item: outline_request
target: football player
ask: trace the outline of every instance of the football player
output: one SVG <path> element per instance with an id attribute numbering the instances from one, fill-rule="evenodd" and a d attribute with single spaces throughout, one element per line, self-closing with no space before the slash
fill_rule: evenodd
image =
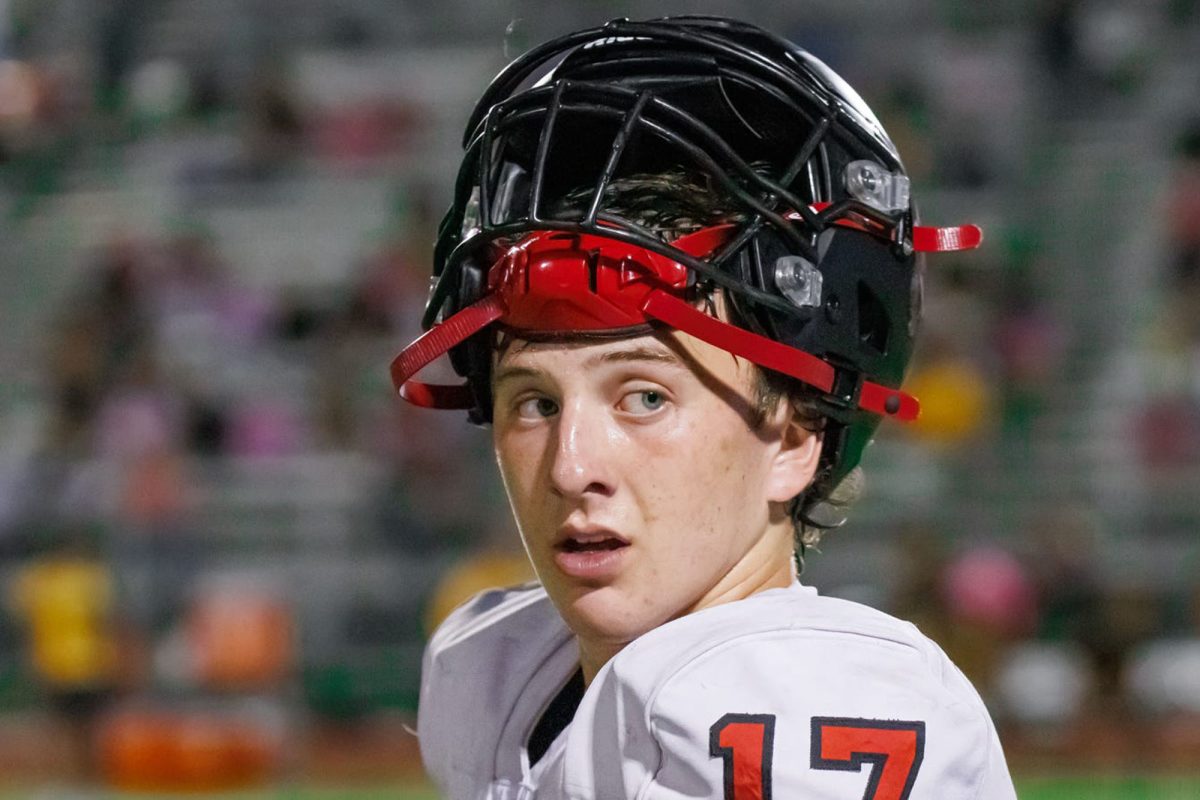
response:
<path id="1" fill-rule="evenodd" d="M 501 474 L 539 584 L 480 594 L 453 613 L 430 640 L 424 664 L 418 730 L 426 768 L 449 798 L 668 798 L 904 800 L 995 800 L 1016 797 L 993 724 L 977 693 L 939 648 L 909 624 L 858 604 L 820 596 L 797 580 L 799 560 L 832 520 L 828 509 L 855 483 L 857 463 L 882 418 L 915 419 L 918 401 L 900 389 L 919 317 L 922 253 L 974 248 L 981 238 L 976 227 L 931 228 L 918 223 L 900 156 L 872 112 L 845 82 L 805 50 L 756 27 L 722 18 L 681 17 L 635 22 L 620 20 L 548 42 L 513 62 L 490 84 L 466 127 L 464 162 L 437 242 L 425 333 L 396 356 L 391 373 L 402 397 L 424 407 L 463 409 L 491 430 Z M 434 386 L 415 377 L 425 365 L 446 352 L 464 384 Z"/>

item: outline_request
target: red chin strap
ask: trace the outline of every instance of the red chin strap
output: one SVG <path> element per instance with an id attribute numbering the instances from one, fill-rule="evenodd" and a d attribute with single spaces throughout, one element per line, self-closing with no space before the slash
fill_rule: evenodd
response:
<path id="1" fill-rule="evenodd" d="M 835 368 L 818 357 L 719 320 L 700 311 L 680 298 L 687 286 L 687 267 L 646 249 L 595 235 L 547 231 L 532 233 L 502 253 L 489 271 L 487 291 L 483 298 L 436 325 L 401 351 L 391 363 L 391 377 L 400 397 L 418 406 L 443 409 L 468 409 L 475 404 L 468 385 L 435 385 L 413 379 L 428 364 L 492 323 L 502 321 L 510 330 L 547 333 L 620 329 L 658 321 L 764 367 L 795 378 L 828 394 L 834 390 Z M 904 392 L 868 381 L 863 383 L 857 399 L 858 407 L 875 414 L 910 421 L 919 416 L 919 401 Z M 977 247 L 981 236 L 975 225 L 952 228 L 914 228 L 913 239 L 915 250 L 936 252 Z M 671 245 L 699 258 L 711 253 L 732 234 L 733 225 L 720 225 L 697 231 L 674 241 Z M 836 223 L 866 230 L 863 224 L 841 219 Z"/>

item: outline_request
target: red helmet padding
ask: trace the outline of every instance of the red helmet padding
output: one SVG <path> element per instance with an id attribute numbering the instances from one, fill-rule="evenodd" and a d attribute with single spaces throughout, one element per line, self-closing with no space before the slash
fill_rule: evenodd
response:
<path id="1" fill-rule="evenodd" d="M 646 324 L 647 319 L 640 306 L 650 292 L 656 288 L 685 289 L 688 269 L 680 264 L 651 251 L 608 238 L 551 231 L 533 232 L 502 252 L 488 272 L 488 295 L 433 327 L 398 354 L 389 367 L 393 383 L 401 397 L 417 406 L 444 409 L 469 409 L 475 401 L 468 385 L 429 384 L 412 379 L 421 369 L 486 326 L 500 319 L 511 329 L 545 332 L 616 329 Z M 726 224 L 702 229 L 677 239 L 672 245 L 695 256 L 705 256 L 726 240 L 734 227 Z"/>
<path id="2" fill-rule="evenodd" d="M 646 318 L 641 309 L 642 301 L 654 289 L 684 290 L 689 273 L 682 265 L 641 248 L 597 236 L 557 232 L 536 232 L 508 249 L 489 272 L 488 288 L 503 297 L 509 310 L 502 321 L 511 329 L 543 332 L 611 330 L 646 324 Z"/>
<path id="3" fill-rule="evenodd" d="M 391 363 L 391 376 L 399 394 L 414 405 L 437 408 L 470 408 L 475 401 L 467 386 L 430 385 L 413 379 L 426 365 L 492 323 L 499 321 L 511 330 L 545 333 L 622 329 L 658 320 L 762 366 L 786 374 L 827 393 L 833 390 L 835 371 L 830 364 L 811 354 L 729 324 L 699 311 L 681 299 L 687 286 L 688 268 L 650 250 L 616 240 L 587 234 L 544 231 L 532 233 L 501 252 L 488 273 L 488 294 L 435 326 L 403 350 Z M 900 391 L 865 381 L 857 399 L 859 407 L 877 414 L 911 421 L 920 413 L 916 399 Z M 735 230 L 731 224 L 698 230 L 673 242 L 673 246 L 699 258 L 712 252 Z"/>

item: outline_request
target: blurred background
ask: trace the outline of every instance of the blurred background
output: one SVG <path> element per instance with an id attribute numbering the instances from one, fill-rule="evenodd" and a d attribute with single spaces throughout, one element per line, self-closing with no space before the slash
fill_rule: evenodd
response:
<path id="1" fill-rule="evenodd" d="M 511 0 L 0 0 L 0 713 L 0 797 L 78 797 L 182 791 L 223 796 L 427 797 L 412 731 L 425 633 L 468 592 L 528 576 L 484 433 L 457 414 L 415 411 L 393 398 L 385 367 L 418 330 L 435 223 L 448 202 L 465 116 L 488 79 L 512 57 L 551 36 L 614 17 L 690 12 L 735 14 L 791 37 L 839 70 L 874 107 L 905 156 L 926 221 L 983 225 L 984 249 L 930 262 L 925 330 L 910 382 L 925 411 L 913 428 L 888 427 L 866 455 L 867 493 L 846 524 L 809 557 L 804 581 L 913 620 L 948 651 L 980 688 L 1000 728 L 1023 797 L 1200 798 L 1200 294 L 1200 13 L 1194 0 L 655 2 Z"/>

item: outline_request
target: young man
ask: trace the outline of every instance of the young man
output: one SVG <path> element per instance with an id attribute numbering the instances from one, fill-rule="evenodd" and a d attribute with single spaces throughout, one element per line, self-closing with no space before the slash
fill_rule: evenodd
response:
<path id="1" fill-rule="evenodd" d="M 842 80 L 804 51 L 753 26 L 709 17 L 617 22 L 552 41 L 514 62 L 493 81 L 468 125 L 464 165 L 439 237 L 425 333 L 392 362 L 399 393 L 421 406 L 468 409 L 474 421 L 491 424 L 498 463 L 539 585 L 483 593 L 444 622 L 427 647 L 418 731 L 427 768 L 449 798 L 799 798 L 989 800 L 1015 797 L 993 725 L 976 692 L 938 648 L 911 625 L 854 603 L 825 598 L 798 583 L 796 563 L 829 520 L 827 508 L 857 478 L 853 470 L 881 417 L 915 418 L 917 401 L 899 390 L 919 314 L 919 253 L 974 247 L 979 229 L 918 226 L 898 154 L 868 108 Z M 447 351 L 463 386 L 430 386 L 413 376 Z"/>

